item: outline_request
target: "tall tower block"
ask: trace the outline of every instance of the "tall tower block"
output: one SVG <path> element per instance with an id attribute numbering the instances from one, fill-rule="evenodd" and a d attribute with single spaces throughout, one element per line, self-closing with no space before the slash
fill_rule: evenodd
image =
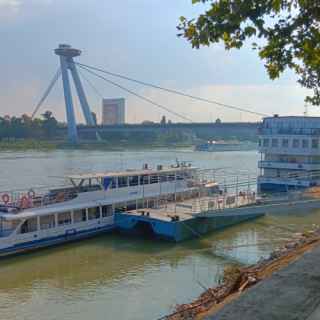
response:
<path id="1" fill-rule="evenodd" d="M 70 70 L 75 86 L 80 103 L 87 125 L 93 126 L 95 125 L 86 96 L 75 64 L 73 58 L 81 55 L 81 50 L 73 48 L 69 45 L 65 44 L 60 44 L 58 48 L 53 51 L 60 57 L 61 71 L 63 84 L 65 104 L 66 106 L 66 112 L 68 127 L 68 136 L 69 142 L 74 143 L 78 143 L 78 136 L 73 104 L 69 76 L 69 70 Z"/>

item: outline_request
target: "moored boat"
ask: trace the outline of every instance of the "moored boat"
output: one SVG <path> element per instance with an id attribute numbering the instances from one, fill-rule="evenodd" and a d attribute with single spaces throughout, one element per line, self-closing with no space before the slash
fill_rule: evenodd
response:
<path id="1" fill-rule="evenodd" d="M 58 188 L 52 188 L 44 192 L 36 192 L 32 189 L 25 192 L 8 192 L 0 193 L 0 257 L 19 253 L 89 237 L 112 230 L 116 227 L 114 217 L 116 213 L 125 212 L 136 208 L 148 206 L 152 207 L 157 205 L 155 200 L 162 196 L 173 201 L 181 194 L 188 193 L 191 198 L 199 186 L 197 185 L 199 170 L 187 163 L 180 163 L 176 165 L 166 168 L 162 166 L 152 169 L 145 165 L 142 170 L 128 170 L 119 172 L 92 173 L 66 176 L 69 185 Z M 212 190 L 217 188 L 216 184 L 206 188 Z"/>

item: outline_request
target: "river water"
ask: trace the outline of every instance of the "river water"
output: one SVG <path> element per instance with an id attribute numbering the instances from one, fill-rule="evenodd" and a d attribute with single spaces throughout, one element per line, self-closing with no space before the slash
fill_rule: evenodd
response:
<path id="1" fill-rule="evenodd" d="M 193 240 L 178 244 L 132 238 L 118 235 L 103 235 L 96 238 L 45 250 L 0 261 L 0 320 L 61 320 L 115 319 L 132 320 L 157 319 L 173 310 L 175 304 L 189 302 L 203 291 L 203 287 L 208 287 L 217 284 L 222 274 L 224 266 L 231 263 L 251 264 L 268 255 L 274 249 L 295 233 L 310 229 L 319 223 L 320 211 L 310 213 L 300 212 L 268 216 Z M 176 159 L 190 161 L 195 165 L 204 168 L 232 168 L 236 170 L 248 170 L 252 176 L 257 172 L 258 155 L 256 151 L 213 153 L 169 150 L 134 152 L 72 151 L 35 152 L 1 152 L 0 157 L 0 189 L 5 190 L 57 184 L 63 174 L 133 168 L 140 168 L 143 163 L 155 164 L 172 164 Z"/>

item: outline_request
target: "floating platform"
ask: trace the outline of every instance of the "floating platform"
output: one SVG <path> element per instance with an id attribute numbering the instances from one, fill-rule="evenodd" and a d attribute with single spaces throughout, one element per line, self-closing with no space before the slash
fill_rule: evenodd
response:
<path id="1" fill-rule="evenodd" d="M 172 203 L 167 206 L 156 208 L 147 208 L 134 210 L 124 213 L 115 213 L 115 222 L 116 228 L 122 232 L 142 236 L 148 236 L 178 242 L 189 239 L 202 236 L 212 231 L 222 229 L 246 221 L 258 218 L 265 214 L 265 210 L 254 210 L 250 207 L 245 208 L 237 207 L 233 207 L 226 209 L 210 209 L 208 206 L 200 208 L 195 213 L 191 206 L 191 200 L 181 203 Z"/>

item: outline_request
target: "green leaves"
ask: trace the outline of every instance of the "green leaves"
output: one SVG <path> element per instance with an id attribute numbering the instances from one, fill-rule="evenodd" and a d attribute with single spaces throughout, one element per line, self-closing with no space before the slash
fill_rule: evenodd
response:
<path id="1" fill-rule="evenodd" d="M 305 99 L 314 105 L 320 105 L 320 0 L 192 0 L 193 4 L 205 3 L 210 4 L 210 8 L 196 19 L 191 20 L 181 17 L 178 28 L 181 32 L 179 35 L 187 39 L 196 48 L 220 42 L 224 43 L 226 49 L 241 48 L 244 42 L 252 39 L 252 48 L 257 51 L 265 66 L 270 78 L 277 79 L 287 67 L 291 69 L 298 75 L 298 82 L 304 87 L 313 90 L 313 95 Z"/>

